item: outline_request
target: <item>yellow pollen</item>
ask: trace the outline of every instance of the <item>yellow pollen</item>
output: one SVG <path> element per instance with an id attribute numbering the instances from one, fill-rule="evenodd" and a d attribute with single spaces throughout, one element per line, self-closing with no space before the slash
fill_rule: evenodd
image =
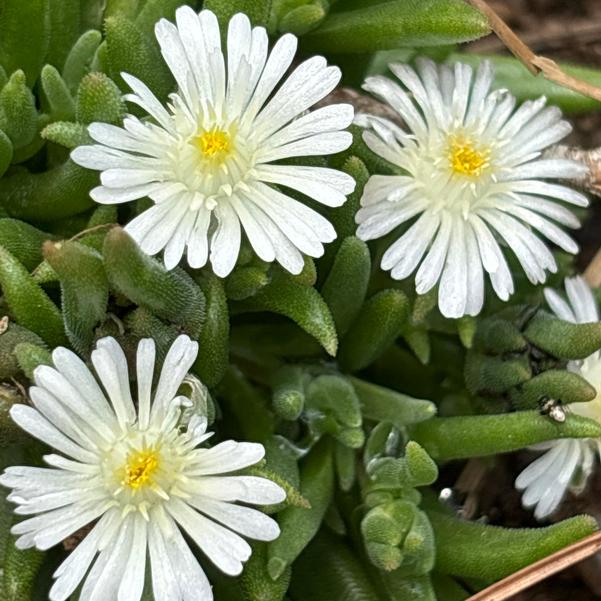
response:
<path id="1" fill-rule="evenodd" d="M 122 484 L 126 485 L 135 490 L 136 490 L 148 483 L 153 474 L 156 470 L 158 466 L 158 459 L 156 453 L 152 451 L 139 451 L 128 456 L 127 464 L 125 468 L 125 477 Z"/>
<path id="2" fill-rule="evenodd" d="M 484 169 L 489 165 L 490 151 L 487 149 L 475 149 L 471 141 L 461 138 L 450 138 L 449 157 L 451 168 L 455 173 L 471 177 L 480 176 Z"/>
<path id="3" fill-rule="evenodd" d="M 222 155 L 228 153 L 231 148 L 231 142 L 230 135 L 226 132 L 215 128 L 214 130 L 206 131 L 194 138 L 192 142 L 206 157 L 213 157 L 216 155 Z"/>

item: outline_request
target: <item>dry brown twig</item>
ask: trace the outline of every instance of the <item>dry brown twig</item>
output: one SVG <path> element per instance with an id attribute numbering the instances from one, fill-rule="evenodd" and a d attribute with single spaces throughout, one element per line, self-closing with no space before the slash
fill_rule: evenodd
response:
<path id="1" fill-rule="evenodd" d="M 505 601 L 522 591 L 543 580 L 597 553 L 601 548 L 601 532 L 597 532 L 561 550 L 526 567 L 472 596 L 466 601 Z"/>
<path id="2" fill-rule="evenodd" d="M 533 75 L 542 74 L 543 77 L 560 85 L 595 99 L 601 102 L 601 88 L 566 74 L 553 60 L 535 54 L 507 25 L 503 20 L 488 4 L 485 0 L 464 0 L 486 16 L 492 29 L 508 48 L 525 66 Z"/>

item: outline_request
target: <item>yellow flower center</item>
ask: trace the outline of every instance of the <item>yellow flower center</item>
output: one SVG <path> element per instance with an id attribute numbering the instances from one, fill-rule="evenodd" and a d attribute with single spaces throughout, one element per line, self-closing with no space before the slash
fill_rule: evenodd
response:
<path id="1" fill-rule="evenodd" d="M 228 132 L 217 129 L 206 131 L 195 137 L 192 141 L 193 145 L 206 157 L 211 158 L 223 158 L 228 154 L 231 149 L 231 138 Z"/>
<path id="2" fill-rule="evenodd" d="M 125 468 L 125 477 L 122 483 L 136 490 L 148 483 L 159 464 L 158 458 L 156 452 L 148 450 L 144 450 L 132 454 L 128 456 L 127 464 Z"/>
<path id="3" fill-rule="evenodd" d="M 453 137 L 450 139 L 449 152 L 449 159 L 452 170 L 456 173 L 470 177 L 479 177 L 489 164 L 490 154 L 490 150 L 486 149 L 476 149 L 470 140 L 460 137 Z"/>

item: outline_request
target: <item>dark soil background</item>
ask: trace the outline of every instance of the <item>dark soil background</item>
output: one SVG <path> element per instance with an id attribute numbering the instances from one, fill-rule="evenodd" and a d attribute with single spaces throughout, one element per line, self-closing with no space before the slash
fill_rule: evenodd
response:
<path id="1" fill-rule="evenodd" d="M 490 4 L 535 52 L 554 59 L 601 69 L 601 0 L 488 0 Z M 521 507 L 519 494 L 512 485 L 516 477 L 535 455 L 525 452 L 497 458 L 493 461 L 475 460 L 466 463 L 448 466 L 443 473 L 443 485 L 453 488 L 467 518 L 510 527 L 529 527 L 538 525 L 530 512 Z M 601 598 L 601 554 L 512 598 L 512 601 L 589 601 Z M 601 520 L 601 470 L 598 469 L 584 494 L 577 498 L 567 498 L 553 519 L 557 520 L 581 513 L 588 513 Z M 601 245 L 601 198 L 591 197 L 592 215 L 577 235 L 582 248 L 578 263 L 583 270 Z M 588 149 L 601 146 L 601 111 L 570 118 L 575 128 L 566 143 Z M 469 45 L 468 51 L 505 53 L 504 45 L 492 35 Z"/>

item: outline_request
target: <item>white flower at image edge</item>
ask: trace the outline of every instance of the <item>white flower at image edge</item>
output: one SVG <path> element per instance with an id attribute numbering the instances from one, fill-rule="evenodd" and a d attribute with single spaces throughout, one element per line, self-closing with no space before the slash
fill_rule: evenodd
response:
<path id="1" fill-rule="evenodd" d="M 539 519 L 547 517 L 557 508 L 568 490 L 577 494 L 582 492 L 596 462 L 596 458 L 601 455 L 601 439 L 562 439 L 537 445 L 533 448 L 546 451 L 521 472 L 516 481 L 516 487 L 523 491 L 522 502 L 526 508 L 535 507 L 534 516 Z M 582 277 L 567 278 L 565 284 L 567 303 L 556 291 L 549 289 L 545 289 L 545 297 L 553 312 L 562 320 L 574 323 L 586 323 L 600 321 L 597 305 L 591 291 Z M 569 370 L 579 374 L 589 382 L 597 391 L 597 397 L 590 402 L 569 404 L 569 411 L 601 422 L 601 352 L 596 352 L 582 361 L 570 361 L 567 366 Z"/>
<path id="2" fill-rule="evenodd" d="M 587 172 L 586 167 L 571 160 L 541 158 L 541 152 L 567 135 L 571 129 L 556 107 L 545 108 L 545 98 L 526 102 L 516 109 L 516 99 L 505 90 L 490 91 L 494 75 L 490 62 L 483 62 L 475 75 L 469 65 L 439 66 L 428 60 L 419 60 L 417 72 L 408 65 L 394 63 L 389 67 L 405 87 L 383 76 L 368 77 L 364 88 L 390 105 L 407 125 L 408 132 L 387 119 L 365 115 L 359 115 L 356 122 L 367 127 L 363 138 L 372 151 L 402 171 L 401 175 L 373 175 L 365 187 L 357 217 L 359 239 L 370 240 L 385 236 L 402 224 L 412 224 L 383 254 L 381 265 L 395 279 L 404 279 L 416 271 L 415 283 L 417 294 L 425 294 L 438 284 L 439 307 L 443 315 L 452 318 L 478 314 L 483 306 L 486 272 L 497 295 L 506 301 L 515 290 L 503 247 L 508 247 L 517 258 L 530 281 L 535 284 L 545 282 L 547 271 L 556 272 L 556 260 L 538 233 L 569 253 L 577 252 L 577 244 L 559 227 L 577 228 L 580 222 L 561 202 L 584 207 L 588 204 L 586 197 L 568 187 L 544 181 L 550 178 L 575 178 Z"/>
<path id="3" fill-rule="evenodd" d="M 212 435 L 206 432 L 206 418 L 195 415 L 185 429 L 178 426 L 182 410 L 191 403 L 187 397 L 177 396 L 177 391 L 197 355 L 198 344 L 181 335 L 169 349 L 153 395 L 152 387 L 156 350 L 153 340 L 141 340 L 137 352 L 137 410 L 130 390 L 128 368 L 123 350 L 113 338 L 102 338 L 90 357 L 104 391 L 82 360 L 66 348 L 57 348 L 52 355 L 54 366 L 39 366 L 35 371 L 35 385 L 29 390 L 33 406 L 15 405 L 11 410 L 12 419 L 27 432 L 62 453 L 44 456 L 49 467 L 12 466 L 0 478 L 1 485 L 13 489 L 8 499 L 17 504 L 16 513 L 26 518 L 13 527 L 17 548 L 49 549 L 88 525 L 94 526 L 53 575 L 56 579 L 49 596 L 51 601 L 66 601 L 83 580 L 80 601 L 139 601 L 143 592 L 148 554 L 155 601 L 211 601 L 211 586 L 183 536 L 183 530 L 216 566 L 229 575 L 239 575 L 252 549 L 240 535 L 266 541 L 279 537 L 278 523 L 260 511 L 233 503 L 270 504 L 284 501 L 285 492 L 269 479 L 240 475 L 228 475 L 258 462 L 265 455 L 262 444 L 225 441 L 211 448 L 198 447 Z"/>
<path id="4" fill-rule="evenodd" d="M 72 159 L 81 166 L 101 171 L 101 186 L 90 191 L 93 199 L 102 204 L 117 204 L 148 197 L 155 203 L 125 227 L 146 253 L 153 255 L 164 249 L 164 263 L 169 270 L 177 265 L 186 251 L 189 266 L 200 269 L 210 259 L 215 274 L 225 277 L 233 269 L 240 249 L 242 229 L 257 255 L 266 262 L 277 261 L 290 272 L 299 273 L 303 266 L 302 253 L 316 258 L 324 253 L 323 243 L 334 241 L 337 233 L 327 219 L 275 186 L 287 187 L 331 208 L 342 205 L 356 184 L 351 176 L 326 167 L 294 165 L 292 158 L 338 153 L 349 147 L 353 136 L 344 130 L 353 120 L 352 105 L 336 104 L 305 112 L 334 89 L 342 76 L 338 67 L 328 66 L 324 57 L 312 57 L 295 68 L 279 88 L 275 89 L 293 63 L 298 39 L 292 34 L 283 35 L 268 54 L 268 35 L 263 27 L 252 28 L 246 15 L 236 14 L 230 21 L 227 36 L 227 56 L 222 52 L 220 30 L 216 16 L 206 9 L 197 15 L 190 7 L 176 10 L 176 26 L 163 18 L 155 27 L 163 58 L 177 81 L 178 92 L 170 96 L 170 103 L 165 108 L 142 81 L 126 73 L 122 76 L 134 92 L 125 98 L 142 107 L 153 119 L 144 121 L 127 115 L 122 127 L 94 122 L 87 130 L 97 145 L 79 147 L 72 152 Z"/>

